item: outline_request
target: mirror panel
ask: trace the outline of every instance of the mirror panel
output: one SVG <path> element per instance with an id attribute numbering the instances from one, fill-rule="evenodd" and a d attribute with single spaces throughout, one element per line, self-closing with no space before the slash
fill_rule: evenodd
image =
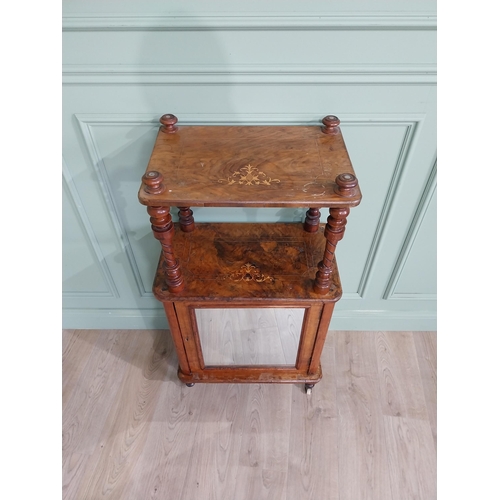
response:
<path id="1" fill-rule="evenodd" d="M 295 365 L 305 312 L 305 308 L 200 308 L 195 310 L 197 324 L 205 365 L 210 366 L 241 365 L 251 366 L 256 365 Z"/>

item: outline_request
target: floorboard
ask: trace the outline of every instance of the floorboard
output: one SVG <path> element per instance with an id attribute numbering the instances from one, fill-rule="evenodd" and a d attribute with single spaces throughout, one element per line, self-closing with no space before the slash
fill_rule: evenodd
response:
<path id="1" fill-rule="evenodd" d="M 189 389 L 177 379 L 177 360 L 169 332 L 164 330 L 63 330 L 63 371 L 62 486 L 63 500 L 136 499 L 215 500 L 430 500 L 436 499 L 436 332 L 329 332 L 322 357 L 323 378 L 307 396 L 303 384 L 198 384 Z"/>
<path id="2" fill-rule="evenodd" d="M 401 500 L 392 496 L 388 459 L 383 422 L 382 403 L 379 385 L 375 332 L 341 332 L 334 333 L 336 354 L 335 375 L 337 392 L 339 427 L 337 440 L 339 460 L 340 500 Z"/>

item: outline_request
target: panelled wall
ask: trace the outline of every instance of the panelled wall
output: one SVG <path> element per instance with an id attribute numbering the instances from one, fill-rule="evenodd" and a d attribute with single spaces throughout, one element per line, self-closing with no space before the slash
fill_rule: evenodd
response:
<path id="1" fill-rule="evenodd" d="M 345 238 L 339 244 L 337 252 L 344 293 L 330 326 L 335 329 L 407 330 L 436 329 L 436 23 L 434 2 L 375 2 L 293 2 L 251 2 L 250 6 L 233 2 L 88 2 L 64 1 L 63 38 L 63 326 L 67 328 L 167 328 L 161 306 L 150 291 L 160 248 L 152 235 L 146 209 L 137 202 L 137 192 L 158 128 L 159 116 L 173 112 L 183 124 L 317 124 L 327 113 L 339 116 L 344 137 L 363 192 L 363 202 L 350 214 Z M 197 209 L 193 209 L 197 221 L 296 221 L 304 218 L 304 210 L 278 209 Z"/>

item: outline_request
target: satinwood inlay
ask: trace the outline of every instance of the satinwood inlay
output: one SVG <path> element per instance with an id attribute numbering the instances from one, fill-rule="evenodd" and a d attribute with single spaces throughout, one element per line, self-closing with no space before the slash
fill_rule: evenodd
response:
<path id="1" fill-rule="evenodd" d="M 269 186 L 273 183 L 280 183 L 280 179 L 273 179 L 261 171 L 249 164 L 248 164 L 232 174 L 233 175 L 224 179 L 219 179 L 219 183 L 230 185 L 236 184 L 243 185 L 265 185 Z"/>
<path id="2" fill-rule="evenodd" d="M 242 281 L 254 281 L 258 283 L 266 282 L 274 282 L 274 278 L 268 275 L 263 275 L 258 267 L 250 263 L 245 263 L 247 264 L 242 265 L 238 271 L 231 274 L 223 276 L 223 280 L 228 278 L 235 282 Z"/>

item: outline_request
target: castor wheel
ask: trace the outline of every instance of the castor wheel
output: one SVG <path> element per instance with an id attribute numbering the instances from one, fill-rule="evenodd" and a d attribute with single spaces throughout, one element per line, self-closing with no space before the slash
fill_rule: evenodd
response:
<path id="1" fill-rule="evenodd" d="M 315 384 L 310 384 L 306 383 L 305 386 L 305 391 L 307 395 L 308 395 L 312 394 L 312 390 Z"/>
<path id="2" fill-rule="evenodd" d="M 196 384 L 194 383 L 186 383 L 185 385 L 188 387 L 192 387 Z"/>

